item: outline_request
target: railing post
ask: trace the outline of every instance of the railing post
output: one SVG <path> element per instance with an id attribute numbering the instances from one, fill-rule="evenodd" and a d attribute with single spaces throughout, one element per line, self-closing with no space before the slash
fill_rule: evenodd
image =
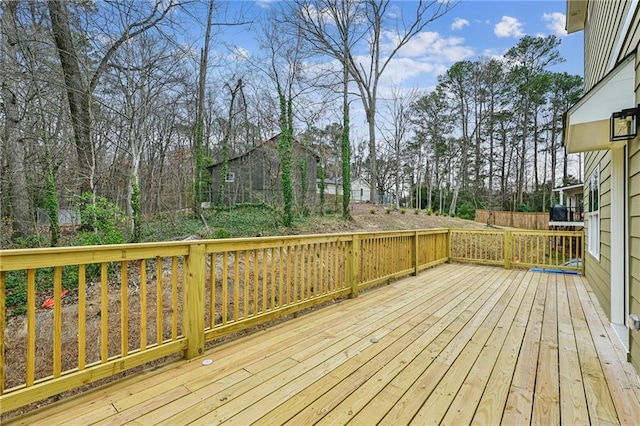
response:
<path id="1" fill-rule="evenodd" d="M 205 265 L 205 248 L 204 244 L 191 244 L 189 250 L 189 254 L 185 260 L 185 281 L 183 308 L 182 316 L 183 320 L 183 334 L 187 339 L 188 345 L 184 356 L 189 359 L 196 357 L 204 353 L 204 310 L 205 306 L 204 299 Z"/>
<path id="2" fill-rule="evenodd" d="M 512 263 L 511 242 L 511 231 L 505 231 L 503 235 L 504 235 L 504 245 L 503 243 L 504 251 L 504 268 L 506 269 L 510 269 L 512 268 L 511 261 Z"/>
<path id="3" fill-rule="evenodd" d="M 358 297 L 359 271 L 359 260 L 360 244 L 358 235 L 353 235 L 352 241 L 349 242 L 348 247 L 347 272 L 347 283 L 351 288 L 351 293 L 349 294 L 349 298 L 354 298 Z"/>
<path id="4" fill-rule="evenodd" d="M 585 236 L 584 227 L 581 233 L 581 274 L 584 278 L 585 274 Z"/>
<path id="5" fill-rule="evenodd" d="M 416 230 L 413 237 L 414 238 L 413 245 L 413 261 L 414 271 L 413 276 L 417 276 L 419 272 L 419 243 L 418 245 L 419 238 L 419 234 L 417 230 Z"/>
<path id="6" fill-rule="evenodd" d="M 446 262 L 449 263 L 451 258 L 451 250 L 452 244 L 451 246 L 452 234 L 452 230 L 450 227 L 447 231 L 447 234 L 445 243 L 446 247 L 445 246 L 446 254 L 446 258 L 447 256 Z"/>

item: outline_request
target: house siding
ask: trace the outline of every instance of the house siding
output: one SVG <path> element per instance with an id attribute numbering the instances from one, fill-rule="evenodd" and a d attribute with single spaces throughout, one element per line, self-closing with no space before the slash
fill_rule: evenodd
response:
<path id="1" fill-rule="evenodd" d="M 640 40 L 640 10 L 636 3 L 635 10 L 629 10 L 635 4 L 631 1 L 615 1 L 591 0 L 588 4 L 584 38 L 585 48 L 585 90 L 587 91 L 599 82 L 617 63 L 636 49 Z M 600 303 L 607 315 L 611 319 L 611 224 L 612 218 L 611 205 L 612 151 L 598 151 L 585 153 L 585 181 L 596 165 L 600 164 L 601 192 L 601 235 L 600 260 L 593 258 L 590 254 L 586 254 L 585 273 Z M 628 232 L 629 233 L 627 258 L 629 266 L 629 312 L 640 316 L 640 142 L 637 138 L 627 143 Z M 629 338 L 629 358 L 636 370 L 640 371 L 640 332 L 631 332 Z M 640 69 L 636 55 L 636 74 L 635 85 L 636 103 L 640 103 Z M 589 224 L 587 220 L 584 227 L 588 230 Z"/>
<path id="2" fill-rule="evenodd" d="M 627 145 L 628 161 L 628 190 L 629 194 L 628 207 L 628 220 L 629 240 L 628 244 L 629 252 L 628 256 L 629 266 L 629 291 L 630 295 L 629 306 L 629 312 L 640 316 L 640 142 L 638 137 Z M 630 333 L 630 360 L 636 369 L 640 372 L 640 336 L 637 331 Z M 640 101 L 640 93 L 636 84 L 636 101 Z M 636 77 L 638 74 L 638 66 L 636 66 Z M 637 17 L 636 15 L 636 29 L 637 27 Z M 640 81 L 637 76 L 636 82 Z"/>
<path id="3" fill-rule="evenodd" d="M 283 200 L 280 171 L 280 159 L 276 146 L 277 140 L 274 138 L 255 148 L 243 155 L 229 160 L 227 172 L 235 174 L 233 182 L 222 182 L 222 205 L 233 205 L 241 203 L 265 203 L 273 205 L 281 204 Z M 292 158 L 292 174 L 294 203 L 300 207 L 313 207 L 317 205 L 316 181 L 317 171 L 317 157 L 307 149 L 294 143 Z M 209 168 L 211 175 L 211 203 L 218 204 L 222 177 L 222 164 L 216 164 Z M 306 183 L 304 183 L 302 169 L 306 169 Z"/>
<path id="4" fill-rule="evenodd" d="M 595 258 L 587 251 L 585 265 L 585 274 L 588 278 L 594 292 L 607 315 L 610 319 L 611 293 L 610 273 L 611 263 L 611 160 L 611 153 L 607 151 L 596 151 L 586 156 L 585 172 L 586 190 L 588 190 L 588 181 L 594 169 L 599 166 L 600 174 L 600 259 Z M 584 211 L 588 212 L 588 195 L 584 196 Z M 585 219 L 585 234 L 588 239 L 588 230 L 591 224 Z M 586 246 L 590 243 L 587 239 Z"/>
<path id="5" fill-rule="evenodd" d="M 585 49 L 585 90 L 587 91 L 596 84 L 605 74 L 614 54 L 613 49 L 617 42 L 617 36 L 623 24 L 626 8 L 629 7 L 629 1 L 588 1 L 587 18 L 589 24 L 585 29 L 584 39 Z"/>

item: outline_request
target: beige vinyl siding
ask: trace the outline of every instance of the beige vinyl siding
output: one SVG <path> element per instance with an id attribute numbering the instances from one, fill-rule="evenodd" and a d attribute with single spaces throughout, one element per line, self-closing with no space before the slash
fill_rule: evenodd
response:
<path id="1" fill-rule="evenodd" d="M 637 9 L 633 18 L 633 23 L 630 25 L 629 30 L 625 36 L 624 41 L 622 45 L 622 55 L 620 59 L 625 56 L 629 53 L 636 49 L 640 40 L 640 29 L 638 25 L 640 21 L 640 11 Z"/>
<path id="2" fill-rule="evenodd" d="M 584 38 L 585 48 L 585 90 L 587 91 L 600 81 L 607 73 L 625 57 L 637 49 L 640 38 L 640 10 L 637 5 L 629 25 L 625 28 L 625 22 L 633 3 L 629 0 L 622 1 L 604 0 L 589 0 Z M 588 253 L 585 254 L 585 273 L 604 311 L 611 319 L 611 189 L 612 155 L 610 151 L 586 152 L 584 178 L 587 183 L 593 169 L 599 164 L 601 185 L 600 190 L 600 260 L 596 259 Z M 627 143 L 628 163 L 627 177 L 629 195 L 628 204 L 628 229 L 629 235 L 627 261 L 629 265 L 629 312 L 640 316 L 640 137 Z M 631 332 L 629 340 L 629 358 L 636 369 L 640 372 L 640 332 Z M 636 103 L 640 103 L 640 71 L 638 54 L 636 57 Z M 584 227 L 588 230 L 589 224 L 587 220 Z M 615 217 L 621 217 L 619 211 Z"/>
<path id="3" fill-rule="evenodd" d="M 629 312 L 640 316 L 640 141 L 637 137 L 634 141 L 630 141 L 628 145 L 628 172 L 629 178 L 628 182 L 629 202 L 628 207 L 629 221 L 628 225 L 629 233 L 629 291 L 630 295 L 629 308 Z M 630 333 L 630 360 L 638 371 L 640 371 L 640 336 L 637 331 Z M 638 99 L 639 92 L 636 90 L 636 99 Z"/>
<path id="4" fill-rule="evenodd" d="M 588 2 L 587 17 L 589 24 L 585 31 L 585 90 L 587 91 L 597 83 L 600 79 L 604 77 L 609 70 L 607 68 L 613 54 L 613 48 L 616 44 L 618 32 L 620 31 L 624 21 L 625 11 L 629 5 L 629 1 L 592 0 Z"/>
<path id="5" fill-rule="evenodd" d="M 585 181 L 588 181 L 594 169 L 599 165 L 600 169 L 600 256 L 599 260 L 593 257 L 587 250 L 585 264 L 585 273 L 603 309 L 610 319 L 611 295 L 610 280 L 611 256 L 611 153 L 607 151 L 595 151 L 586 154 L 585 165 Z M 589 220 L 585 224 L 585 234 L 588 239 Z M 584 196 L 586 203 L 588 203 L 588 197 Z M 585 204 L 585 212 L 589 205 Z"/>

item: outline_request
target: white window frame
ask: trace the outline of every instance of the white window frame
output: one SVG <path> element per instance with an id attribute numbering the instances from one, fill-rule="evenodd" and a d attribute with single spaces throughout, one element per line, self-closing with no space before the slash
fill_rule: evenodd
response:
<path id="1" fill-rule="evenodd" d="M 600 259 L 600 204 L 601 198 L 600 194 L 601 190 L 600 173 L 599 165 L 597 165 L 590 176 L 588 186 L 587 206 L 586 206 L 588 225 L 588 250 L 591 255 L 599 261 Z"/>
<path id="2" fill-rule="evenodd" d="M 228 172 L 226 176 L 225 177 L 225 182 L 229 183 L 233 183 L 235 180 L 235 172 Z"/>

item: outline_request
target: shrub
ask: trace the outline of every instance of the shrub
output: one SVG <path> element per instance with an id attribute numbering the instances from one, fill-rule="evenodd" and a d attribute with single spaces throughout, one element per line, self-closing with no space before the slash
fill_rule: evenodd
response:
<path id="1" fill-rule="evenodd" d="M 402 215 L 403 213 L 403 216 L 406 212 L 406 209 L 404 208 L 403 207 L 400 211 Z"/>
<path id="2" fill-rule="evenodd" d="M 433 213 L 432 209 L 430 208 L 429 207 L 426 211 L 427 215 L 432 215 Z"/>
<path id="3" fill-rule="evenodd" d="M 415 210 L 414 208 L 414 212 L 417 216 L 420 212 L 420 209 L 416 208 Z"/>
<path id="4" fill-rule="evenodd" d="M 375 215 L 376 214 L 376 210 L 375 208 L 371 208 L 370 211 L 370 213 Z"/>
<path id="5" fill-rule="evenodd" d="M 391 208 L 388 207 L 386 208 L 385 209 L 386 214 L 390 214 L 391 212 Z"/>
<path id="6" fill-rule="evenodd" d="M 519 212 L 533 212 L 534 210 L 526 203 L 519 203 L 516 208 L 516 211 Z"/>
<path id="7" fill-rule="evenodd" d="M 230 232 L 223 228 L 219 228 L 215 231 L 214 236 L 215 239 L 220 239 L 231 238 L 231 236 L 232 236 Z"/>
<path id="8" fill-rule="evenodd" d="M 77 209 L 80 213 L 83 229 L 74 241 L 74 245 L 89 245 L 120 244 L 125 242 L 124 230 L 126 225 L 126 216 L 118 206 L 103 197 L 97 197 L 93 200 L 94 197 L 92 193 L 85 193 L 76 197 L 74 201 L 77 205 Z"/>

